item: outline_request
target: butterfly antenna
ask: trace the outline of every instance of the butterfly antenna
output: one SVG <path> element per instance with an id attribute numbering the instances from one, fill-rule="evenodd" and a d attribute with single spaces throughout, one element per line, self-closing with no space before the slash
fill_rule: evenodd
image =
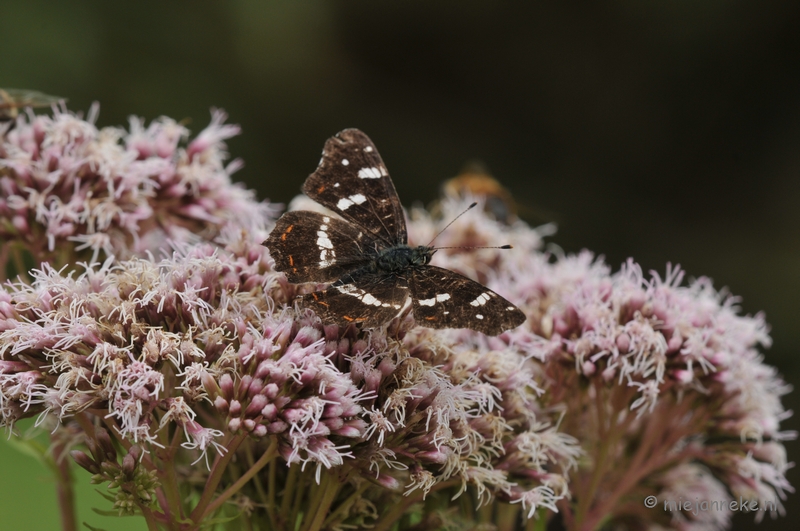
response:
<path id="1" fill-rule="evenodd" d="M 434 241 L 458 219 L 478 204 L 477 202 L 473 202 L 473 203 L 469 205 L 466 209 L 459 214 L 452 220 L 438 233 L 432 239 L 428 244 L 427 247 L 430 247 L 433 242 Z"/>
<path id="2" fill-rule="evenodd" d="M 432 248 L 437 250 L 442 249 L 510 249 L 514 247 L 511 245 L 508 244 L 500 246 L 479 246 L 465 247 L 461 246 L 445 247 L 440 247 Z M 458 219 L 478 204 L 477 202 L 474 202 L 452 220 L 428 243 L 427 247 L 431 247 L 432 242 L 437 238 Z"/>

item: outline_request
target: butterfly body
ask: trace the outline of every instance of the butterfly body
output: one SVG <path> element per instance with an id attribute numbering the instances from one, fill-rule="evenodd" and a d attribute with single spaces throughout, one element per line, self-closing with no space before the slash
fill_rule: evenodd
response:
<path id="1" fill-rule="evenodd" d="M 427 265 L 430 261 L 435 250 L 426 246 L 421 246 L 413 247 L 406 245 L 397 245 L 380 251 L 380 253 L 373 263 L 375 270 L 389 274 L 397 274 L 406 270 L 411 267 Z"/>
<path id="2" fill-rule="evenodd" d="M 309 197 L 344 218 L 308 211 L 291 211 L 282 216 L 264 244 L 269 248 L 277 270 L 285 272 L 290 283 L 333 282 L 327 289 L 302 296 L 301 304 L 312 308 L 323 321 L 340 324 L 359 323 L 366 328 L 384 325 L 407 306 L 410 299 L 414 316 L 418 323 L 432 328 L 469 328 L 493 335 L 517 326 L 525 321 L 525 315 L 511 303 L 482 285 L 452 271 L 429 265 L 436 248 L 408 245 L 404 213 L 393 184 L 380 157 L 370 139 L 359 130 L 348 129 L 329 139 L 325 146 L 319 167 L 305 182 L 303 190 Z"/>

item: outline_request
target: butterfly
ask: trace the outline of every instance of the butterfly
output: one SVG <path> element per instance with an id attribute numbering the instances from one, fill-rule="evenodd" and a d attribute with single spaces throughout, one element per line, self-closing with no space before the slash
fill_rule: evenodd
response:
<path id="1" fill-rule="evenodd" d="M 343 325 L 355 323 L 367 328 L 382 326 L 399 314 L 408 304 L 409 297 L 414 317 L 418 324 L 433 328 L 469 328 L 492 336 L 522 324 L 526 318 L 523 312 L 504 298 L 481 284 L 450 270 L 428 264 L 437 249 L 427 246 L 409 246 L 403 209 L 389 174 L 372 141 L 358 129 L 346 129 L 326 141 L 318 168 L 304 181 L 303 192 L 312 199 L 342 217 L 309 211 L 290 211 L 282 216 L 264 243 L 274 260 L 276 269 L 285 273 L 290 283 L 332 282 L 328 288 L 302 296 L 301 305 L 312 309 L 325 322 Z"/>

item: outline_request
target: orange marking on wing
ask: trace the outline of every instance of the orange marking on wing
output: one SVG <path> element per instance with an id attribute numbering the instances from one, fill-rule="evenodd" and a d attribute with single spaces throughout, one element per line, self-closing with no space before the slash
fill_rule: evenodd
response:
<path id="1" fill-rule="evenodd" d="M 350 322 L 354 321 L 354 319 L 346 315 L 341 316 L 346 320 Z"/>
<path id="2" fill-rule="evenodd" d="M 325 189 L 325 188 L 324 184 L 317 189 L 317 193 L 320 194 L 322 194 Z"/>
<path id="3" fill-rule="evenodd" d="M 425 319 L 431 321 L 436 320 L 436 317 L 430 316 L 432 317 L 425 317 Z"/>
<path id="4" fill-rule="evenodd" d="M 293 225 L 289 225 L 291 226 L 288 226 L 284 233 L 282 234 L 281 239 L 283 241 L 285 241 L 287 237 L 288 234 L 292 231 L 293 227 Z"/>
<path id="5" fill-rule="evenodd" d="M 311 294 L 312 296 L 315 300 L 315 301 L 319 301 L 319 298 L 316 293 L 312 292 Z"/>
<path id="6" fill-rule="evenodd" d="M 293 256 L 291 255 L 289 255 L 289 260 L 290 266 L 294 266 Z"/>

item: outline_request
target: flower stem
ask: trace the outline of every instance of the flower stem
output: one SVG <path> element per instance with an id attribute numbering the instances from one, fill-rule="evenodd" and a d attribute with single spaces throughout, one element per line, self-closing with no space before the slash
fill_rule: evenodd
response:
<path id="1" fill-rule="evenodd" d="M 233 457 L 240 444 L 248 435 L 241 433 L 233 438 L 228 445 L 226 445 L 227 452 L 222 455 L 217 455 L 202 495 L 197 505 L 190 515 L 190 519 L 195 523 L 199 523 L 206 514 L 208 514 L 207 507 L 215 493 L 218 486 L 226 470 L 228 464 Z"/>
<path id="2" fill-rule="evenodd" d="M 333 501 L 338 493 L 343 482 L 343 478 L 339 478 L 337 474 L 331 473 L 325 473 L 317 489 L 319 494 L 317 498 L 315 506 L 309 508 L 308 515 L 314 514 L 313 519 L 309 520 L 304 528 L 304 531 L 317 531 L 321 529 Z"/>
<path id="3" fill-rule="evenodd" d="M 51 438 L 53 451 L 53 463 L 57 478 L 57 493 L 60 512 L 61 525 L 62 531 L 77 531 L 77 516 L 75 510 L 75 497 L 73 487 L 73 479 L 70 466 L 70 461 L 64 454 L 65 448 L 63 444 Z"/>
<path id="4" fill-rule="evenodd" d="M 254 476 L 277 455 L 278 444 L 276 439 L 273 439 L 269 447 L 257 462 L 234 483 L 229 487 L 209 505 L 202 515 L 203 518 L 217 510 L 220 506 L 237 492 Z"/>

